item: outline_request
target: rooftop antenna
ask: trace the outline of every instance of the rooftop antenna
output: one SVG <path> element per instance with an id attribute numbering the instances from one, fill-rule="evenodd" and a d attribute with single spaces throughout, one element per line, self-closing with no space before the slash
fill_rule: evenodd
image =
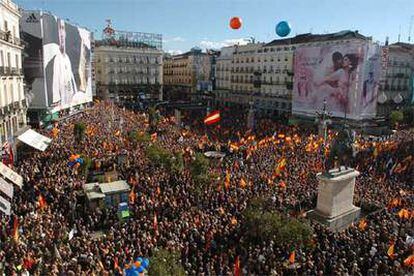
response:
<path id="1" fill-rule="evenodd" d="M 399 29 L 398 38 L 398 42 L 400 42 L 401 32 L 401 25 L 399 25 Z"/>
<path id="2" fill-rule="evenodd" d="M 410 19 L 409 27 L 408 38 L 408 42 L 410 42 L 411 38 L 412 26 L 413 28 L 414 20 L 414 15 L 412 15 Z"/>

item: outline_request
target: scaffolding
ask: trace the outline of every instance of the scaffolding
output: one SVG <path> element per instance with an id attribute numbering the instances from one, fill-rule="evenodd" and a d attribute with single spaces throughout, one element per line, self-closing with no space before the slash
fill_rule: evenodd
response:
<path id="1" fill-rule="evenodd" d="M 152 48 L 162 50 L 162 35 L 160 34 L 149 33 L 139 32 L 131 32 L 125 31 L 115 30 L 112 26 L 111 20 L 107 20 L 107 25 L 104 29 L 102 35 L 102 40 L 96 43 L 100 45 L 105 45 L 118 46 L 140 48 Z"/>

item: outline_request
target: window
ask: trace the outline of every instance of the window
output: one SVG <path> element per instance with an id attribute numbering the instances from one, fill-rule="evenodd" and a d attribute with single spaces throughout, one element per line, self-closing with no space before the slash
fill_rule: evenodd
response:
<path id="1" fill-rule="evenodd" d="M 20 68 L 19 63 L 19 57 L 16 53 L 15 58 L 15 63 L 16 61 L 15 65 L 15 68 Z"/>

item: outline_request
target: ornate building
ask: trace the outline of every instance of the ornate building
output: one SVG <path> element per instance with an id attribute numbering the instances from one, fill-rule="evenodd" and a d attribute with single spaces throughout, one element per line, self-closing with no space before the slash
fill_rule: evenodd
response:
<path id="1" fill-rule="evenodd" d="M 94 55 L 94 59 L 96 83 L 96 95 L 98 98 L 109 99 L 120 102 L 132 102 L 136 101 L 141 97 L 156 99 L 162 99 L 162 86 L 163 82 L 162 67 L 162 36 L 157 34 L 118 31 L 113 29 L 110 24 L 104 30 L 103 40 L 95 41 Z"/>
<path id="2" fill-rule="evenodd" d="M 19 24 L 19 20 L 21 16 L 19 12 L 18 6 L 9 0 L 0 0 L 0 145 L 4 145 L 7 141 L 10 145 L 15 142 L 15 138 L 23 132 L 26 128 L 26 120 L 27 104 L 24 91 L 24 80 L 22 72 L 22 54 L 23 46 L 20 39 Z"/>

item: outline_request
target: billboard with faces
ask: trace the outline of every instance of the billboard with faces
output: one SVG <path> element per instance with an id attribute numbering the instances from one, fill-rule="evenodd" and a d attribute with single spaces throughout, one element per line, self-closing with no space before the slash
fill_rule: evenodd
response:
<path id="1" fill-rule="evenodd" d="M 25 70 L 25 76 L 29 81 L 33 91 L 33 105 L 38 108 L 49 107 L 56 111 L 84 103 L 92 101 L 91 47 L 91 34 L 88 30 L 73 25 L 49 13 L 25 11 L 22 16 L 21 23 L 22 33 L 29 45 L 28 57 L 25 59 L 25 63 L 33 70 Z"/>
<path id="2" fill-rule="evenodd" d="M 294 79 L 292 103 L 292 110 L 294 114 L 309 116 L 315 116 L 317 110 L 321 110 L 324 100 L 326 100 L 328 109 L 334 117 L 345 117 L 357 120 L 373 118 L 376 114 L 376 106 L 380 75 L 381 71 L 380 54 L 380 50 L 379 46 L 370 42 L 360 41 L 355 42 L 315 47 L 306 47 L 298 48 L 295 53 L 294 64 Z"/>

